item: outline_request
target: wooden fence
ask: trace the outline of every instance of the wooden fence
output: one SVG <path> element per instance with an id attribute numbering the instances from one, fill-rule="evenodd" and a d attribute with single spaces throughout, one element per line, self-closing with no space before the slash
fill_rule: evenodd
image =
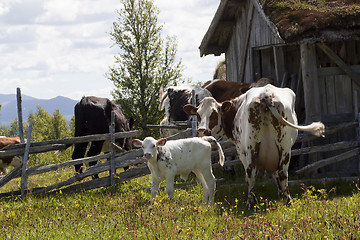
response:
<path id="1" fill-rule="evenodd" d="M 24 196 L 28 194 L 55 193 L 61 190 L 63 193 L 72 192 L 80 190 L 87 190 L 107 186 L 113 186 L 117 183 L 143 176 L 149 174 L 149 171 L 142 156 L 143 154 L 141 149 L 132 150 L 115 154 L 116 150 L 120 148 L 115 145 L 115 139 L 130 137 L 135 137 L 141 135 L 141 131 L 118 132 L 114 132 L 114 123 L 112 115 L 112 124 L 110 127 L 110 133 L 79 137 L 31 143 L 31 126 L 29 129 L 28 142 L 10 146 L 0 150 L 0 158 L 20 155 L 24 155 L 22 166 L 15 168 L 5 176 L 0 177 L 0 187 L 2 187 L 11 180 L 15 178 L 21 177 L 21 190 L 5 193 L 0 193 L 0 197 L 9 196 Z M 100 154 L 96 156 L 67 161 L 62 163 L 47 165 L 40 165 L 27 168 L 27 160 L 29 154 L 60 150 L 64 150 L 68 145 L 85 142 L 96 141 L 99 140 L 109 140 L 109 145 L 110 153 Z M 349 149 L 347 152 L 310 164 L 296 171 L 296 174 L 302 174 L 312 172 L 324 166 L 348 159 L 360 154 L 360 141 L 351 141 L 319 146 L 315 146 L 292 150 L 292 156 L 322 152 Z M 54 171 L 65 167 L 97 161 L 102 159 L 109 159 L 111 160 L 88 168 L 84 173 L 76 174 L 65 181 L 44 187 L 29 189 L 27 182 L 28 176 Z M 358 127 L 359 122 L 352 122 L 335 126 L 326 130 L 326 136 L 350 128 Z M 236 156 L 236 148 L 229 140 L 219 141 L 223 148 L 225 156 Z M 186 130 L 168 138 L 171 139 L 177 139 L 190 137 L 194 135 L 196 127 L 194 119 L 192 128 Z M 107 171 L 109 171 L 109 176 L 87 181 L 79 182 L 87 177 Z M 316 139 L 316 136 L 305 134 L 298 137 L 297 142 L 307 142 Z M 240 159 L 232 158 L 236 160 L 226 161 L 225 165 L 230 165 L 241 164 Z M 116 174 L 116 169 L 133 166 L 126 171 Z M 19 125 L 22 126 L 21 117 L 21 104 L 18 104 L 19 120 Z M 218 159 L 218 151 L 213 151 L 212 156 L 214 159 Z M 21 102 L 21 97 L 18 92 L 18 101 Z M 219 164 L 213 164 L 214 168 Z"/>
<path id="2" fill-rule="evenodd" d="M 28 168 L 20 166 L 14 169 L 8 174 L 0 178 L 0 188 L 13 179 L 19 177 L 26 178 L 33 175 L 40 174 L 79 164 L 82 164 L 103 159 L 111 159 L 109 161 L 90 167 L 83 173 L 77 174 L 62 182 L 40 188 L 28 189 L 27 185 L 21 185 L 21 190 L 12 192 L 1 193 L 0 197 L 9 196 L 23 196 L 27 194 L 55 193 L 61 190 L 63 193 L 72 192 L 80 190 L 87 190 L 107 186 L 114 186 L 114 184 L 140 177 L 150 173 L 145 163 L 146 161 L 142 156 L 142 150 L 138 149 L 114 154 L 115 147 L 112 142 L 109 149 L 113 149 L 110 153 L 100 154 L 96 156 L 67 161 L 59 164 L 41 165 L 35 166 Z M 64 150 L 66 145 L 97 140 L 105 140 L 139 136 L 142 133 L 139 131 L 126 132 L 103 134 L 39 142 L 19 144 L 10 146 L 5 149 L 0 150 L 0 158 L 18 155 L 24 155 L 24 160 L 26 157 L 26 150 L 30 154 L 58 150 Z M 343 149 L 351 149 L 346 152 L 333 157 L 316 162 L 296 171 L 297 174 L 302 174 L 330 164 L 344 160 L 359 154 L 360 150 L 360 141 L 353 141 L 351 142 L 342 142 L 320 146 L 315 146 L 292 150 L 292 156 L 328 151 L 333 151 Z M 236 150 L 233 144 L 229 140 L 220 141 L 226 156 L 236 156 Z M 336 132 L 350 127 L 354 127 L 357 122 L 337 126 L 327 130 L 326 134 L 332 134 Z M 111 170 L 113 167 L 113 173 L 108 176 L 97 179 L 81 182 L 85 178 L 97 174 Z M 187 130 L 168 139 L 176 139 L 190 137 L 192 136 L 192 129 Z M 299 135 L 298 141 L 308 141 L 314 138 L 310 135 Z M 227 161 L 225 165 L 231 165 L 242 164 L 236 157 L 235 160 Z M 132 166 L 126 171 L 116 174 L 114 170 L 120 168 Z M 216 160 L 218 156 L 217 151 L 213 151 L 212 156 Z M 213 167 L 219 166 L 216 162 Z"/>

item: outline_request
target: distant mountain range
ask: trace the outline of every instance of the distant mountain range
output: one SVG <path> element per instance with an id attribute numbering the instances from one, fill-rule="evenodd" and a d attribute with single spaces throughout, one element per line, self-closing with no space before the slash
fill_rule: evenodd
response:
<path id="1" fill-rule="evenodd" d="M 22 95 L 22 106 L 23 120 L 26 121 L 30 112 L 37 113 L 37 105 L 48 112 L 52 115 L 55 110 L 59 109 L 61 113 L 67 121 L 70 121 L 74 113 L 74 106 L 79 101 L 60 96 L 47 100 L 43 99 L 39 99 L 25 95 Z M 1 107 L 0 112 L 0 126 L 9 125 L 12 121 L 16 119 L 18 115 L 17 110 L 17 103 L 16 94 L 0 94 L 0 103 Z"/>

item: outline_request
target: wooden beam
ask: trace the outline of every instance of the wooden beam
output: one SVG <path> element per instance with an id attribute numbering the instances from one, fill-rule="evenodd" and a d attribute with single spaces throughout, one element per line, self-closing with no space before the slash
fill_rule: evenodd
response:
<path id="1" fill-rule="evenodd" d="M 312 172 L 318 169 L 319 168 L 324 167 L 328 165 L 343 161 L 355 156 L 359 155 L 360 151 L 360 149 L 358 148 L 354 148 L 356 149 L 351 150 L 333 157 L 332 157 L 318 161 L 312 164 L 308 165 L 303 168 L 300 169 L 295 172 L 297 174 L 301 174 L 307 172 Z"/>
<path id="2" fill-rule="evenodd" d="M 317 45 L 327 56 L 343 70 L 359 87 L 360 85 L 360 74 L 359 74 L 356 72 L 349 66 L 333 51 L 324 43 L 317 43 Z"/>
<path id="3" fill-rule="evenodd" d="M 218 24 L 218 28 L 234 27 L 236 24 L 236 20 L 234 19 L 233 21 L 227 20 L 228 21 L 221 20 Z"/>
<path id="4" fill-rule="evenodd" d="M 240 58 L 240 62 L 239 62 L 241 66 L 240 70 L 239 79 L 238 81 L 243 82 L 245 82 L 244 79 L 246 63 L 247 56 L 249 43 L 251 31 L 252 28 L 251 28 L 254 12 L 254 4 L 250 2 L 249 3 L 247 19 L 247 22 L 246 33 L 243 48 L 243 50 Z"/>
<path id="5" fill-rule="evenodd" d="M 61 150 L 65 149 L 66 145 L 70 145 L 78 143 L 94 141 L 95 140 L 109 140 L 109 133 L 105 134 L 100 134 L 69 138 L 54 140 L 50 140 L 41 142 L 37 142 L 31 143 L 30 148 L 30 153 L 35 153 L 49 151 L 57 150 Z M 13 156 L 20 155 L 24 154 L 25 150 L 25 143 L 22 144 L 10 145 L 0 150 L 0 159 L 3 157 L 8 157 Z M 138 136 L 142 133 L 139 129 L 134 131 L 124 132 L 119 132 L 115 133 L 115 139 L 122 138 L 133 137 Z"/>
<path id="6" fill-rule="evenodd" d="M 259 14 L 263 19 L 274 34 L 281 42 L 281 43 L 285 43 L 285 42 L 281 37 L 277 28 L 274 23 L 270 21 L 268 17 L 266 15 L 262 7 L 259 2 L 259 0 L 250 0 L 250 1 L 254 6 L 256 10 L 257 10 Z"/>
<path id="7" fill-rule="evenodd" d="M 306 124 L 312 122 L 321 120 L 321 106 L 318 76 L 317 69 L 317 61 L 316 57 L 315 44 L 311 43 L 303 43 L 300 45 L 301 63 L 302 72 L 304 91 L 304 96 L 306 119 Z"/>
<path id="8" fill-rule="evenodd" d="M 26 144 L 25 153 L 23 157 L 22 165 L 21 180 L 21 196 L 22 198 L 25 197 L 26 191 L 28 191 L 29 187 L 28 186 L 28 176 L 26 172 L 29 156 L 29 152 L 32 134 L 32 131 L 33 121 L 31 121 L 29 127 L 27 140 Z"/>
<path id="9" fill-rule="evenodd" d="M 325 152 L 339 150 L 351 148 L 358 147 L 360 146 L 360 142 L 358 141 L 351 141 L 353 142 L 346 141 L 342 141 L 344 142 L 340 142 L 323 145 L 317 146 L 307 147 L 299 149 L 295 149 L 291 151 L 291 156 L 295 156 L 303 154 L 307 154 L 319 152 Z"/>
<path id="10" fill-rule="evenodd" d="M 202 57 L 203 55 L 212 54 L 213 52 L 211 46 L 210 47 L 209 45 L 211 41 L 211 40 L 214 36 L 218 27 L 218 23 L 219 23 L 224 12 L 226 8 L 228 0 L 222 0 L 209 27 L 204 37 L 203 38 L 199 48 L 200 50 L 200 56 Z M 219 56 L 221 54 L 220 52 Z"/>

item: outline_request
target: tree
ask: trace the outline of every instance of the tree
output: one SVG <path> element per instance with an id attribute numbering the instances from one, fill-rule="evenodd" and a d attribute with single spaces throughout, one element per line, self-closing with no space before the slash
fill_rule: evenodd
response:
<path id="1" fill-rule="evenodd" d="M 36 113 L 30 113 L 28 117 L 28 123 L 33 122 L 32 133 L 32 141 L 40 141 L 63 138 L 71 136 L 71 132 L 69 126 L 66 121 L 66 120 L 62 115 L 58 109 L 54 111 L 53 116 L 39 106 Z"/>
<path id="2" fill-rule="evenodd" d="M 52 115 L 38 105 L 37 112 L 29 114 L 27 122 L 29 123 L 32 121 L 33 123 L 31 135 L 31 142 L 45 141 L 46 140 L 57 139 L 74 136 L 71 133 L 70 127 L 67 122 L 58 109 L 55 110 Z M 55 152 L 51 152 L 35 154 L 30 155 L 29 163 L 32 165 L 57 163 L 65 161 L 71 158 L 71 153 L 70 148 L 60 155 Z M 27 126 L 25 129 L 25 136 L 27 136 L 28 128 Z"/>
<path id="3" fill-rule="evenodd" d="M 111 38 L 120 49 L 120 53 L 115 58 L 115 64 L 106 75 L 114 84 L 115 88 L 112 93 L 116 103 L 120 105 L 122 110 L 127 117 L 134 117 L 136 120 L 135 126 L 143 129 L 146 136 L 151 132 L 145 125 L 151 123 L 158 123 L 164 117 L 164 113 L 158 111 L 159 97 L 159 91 L 161 87 L 167 88 L 170 85 L 176 85 L 180 81 L 182 68 L 181 61 L 176 61 L 177 46 L 175 37 L 166 37 L 165 41 L 161 37 L 162 26 L 158 24 L 157 16 L 159 12 L 152 0 L 121 0 L 123 7 L 118 13 L 118 22 L 114 22 L 111 34 Z"/>

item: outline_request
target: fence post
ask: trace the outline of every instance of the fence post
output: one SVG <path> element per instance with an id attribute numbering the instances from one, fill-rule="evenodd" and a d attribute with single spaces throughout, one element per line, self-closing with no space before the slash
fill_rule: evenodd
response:
<path id="1" fill-rule="evenodd" d="M 110 184 L 112 188 L 112 191 L 114 194 L 115 190 L 115 182 L 114 178 L 115 174 L 115 164 L 114 160 L 115 156 L 114 150 L 115 138 L 115 118 L 114 111 L 111 111 L 111 125 L 109 126 L 110 138 L 110 144 L 109 148 L 110 152 Z"/>
<path id="2" fill-rule="evenodd" d="M 19 133 L 19 135 L 21 143 L 23 143 L 25 142 L 24 135 L 23 127 L 22 110 L 22 104 L 21 93 L 21 89 L 19 88 L 17 88 L 17 101 L 18 117 Z"/>
<path id="3" fill-rule="evenodd" d="M 25 191 L 29 189 L 28 186 L 28 177 L 26 173 L 27 164 L 29 155 L 29 150 L 31 141 L 32 127 L 33 123 L 31 120 L 29 127 L 27 140 L 26 144 L 25 151 L 22 163 L 21 183 L 21 197 L 22 199 L 25 195 Z"/>
<path id="4" fill-rule="evenodd" d="M 353 102 L 354 116 L 355 120 L 358 120 L 358 110 L 359 112 L 358 107 L 358 94 L 356 90 L 354 90 L 353 93 Z"/>
<path id="5" fill-rule="evenodd" d="M 197 128 L 197 120 L 195 115 L 193 115 L 191 116 L 192 130 L 192 137 L 195 137 L 196 136 Z M 192 105 L 196 106 L 196 99 L 195 90 L 192 90 Z"/>

